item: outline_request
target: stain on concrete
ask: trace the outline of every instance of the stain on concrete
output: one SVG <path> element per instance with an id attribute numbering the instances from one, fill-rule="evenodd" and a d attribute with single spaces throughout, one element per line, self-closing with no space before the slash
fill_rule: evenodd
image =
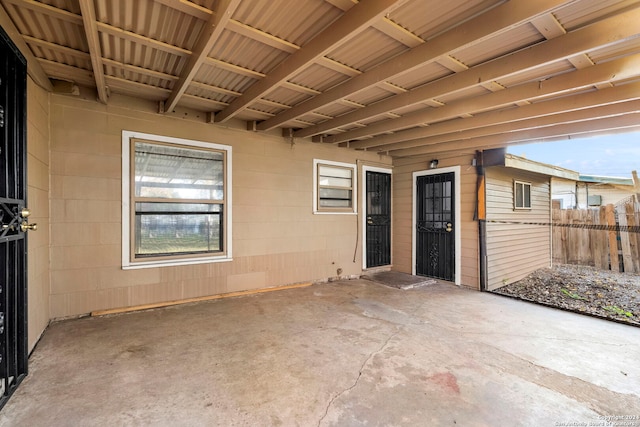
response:
<path id="1" fill-rule="evenodd" d="M 443 390 L 457 394 L 461 392 L 457 380 L 456 376 L 449 372 L 439 373 L 433 375 L 426 378 L 427 381 L 434 383 L 440 386 Z"/>

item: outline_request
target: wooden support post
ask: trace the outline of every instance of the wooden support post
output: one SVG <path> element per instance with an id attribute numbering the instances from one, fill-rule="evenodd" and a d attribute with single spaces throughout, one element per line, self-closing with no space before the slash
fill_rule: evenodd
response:
<path id="1" fill-rule="evenodd" d="M 608 230 L 609 243 L 610 265 L 610 269 L 613 271 L 620 272 L 618 255 L 617 232 L 614 230 Z M 611 203 L 606 206 L 606 213 L 607 225 L 611 227 L 615 227 L 616 225 L 614 207 Z"/>

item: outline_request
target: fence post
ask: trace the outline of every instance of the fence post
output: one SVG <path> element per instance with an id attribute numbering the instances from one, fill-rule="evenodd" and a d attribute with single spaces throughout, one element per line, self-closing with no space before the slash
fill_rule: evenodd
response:
<path id="1" fill-rule="evenodd" d="M 638 246 L 640 239 L 640 233 L 633 233 L 629 232 L 628 234 L 630 243 L 631 256 L 635 272 L 640 272 L 640 249 Z M 627 222 L 628 227 L 635 227 L 639 225 L 636 217 L 636 213 L 634 203 L 627 203 L 625 207 Z"/>
<path id="2" fill-rule="evenodd" d="M 627 218 L 625 206 L 619 205 L 616 209 L 618 216 L 618 222 L 621 228 L 619 233 L 620 237 L 621 249 L 623 257 L 623 262 L 624 272 L 628 272 L 631 273 L 635 271 L 634 268 L 630 242 L 630 233 L 627 231 L 623 231 L 622 228 L 624 228 L 628 225 L 627 222 Z"/>
<path id="3" fill-rule="evenodd" d="M 606 206 L 606 213 L 607 225 L 612 228 L 608 231 L 609 248 L 610 260 L 610 269 L 613 271 L 620 272 L 619 263 L 617 237 L 615 229 L 616 224 L 614 206 L 611 204 L 606 205 Z"/>

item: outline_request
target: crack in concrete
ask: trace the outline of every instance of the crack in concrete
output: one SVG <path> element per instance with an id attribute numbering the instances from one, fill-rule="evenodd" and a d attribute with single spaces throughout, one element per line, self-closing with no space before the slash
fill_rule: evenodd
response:
<path id="1" fill-rule="evenodd" d="M 318 422 L 318 427 L 320 427 L 327 416 L 334 402 L 344 394 L 352 390 L 357 386 L 365 368 L 371 359 L 384 350 L 388 346 L 389 342 L 399 334 L 403 328 L 407 326 L 406 324 L 393 323 L 396 325 L 395 330 L 384 342 L 378 349 L 370 353 L 369 355 L 362 364 L 360 368 L 357 376 L 353 384 L 349 387 L 343 390 L 330 399 L 325 409 L 324 413 Z M 420 303 L 407 316 L 413 316 L 427 303 Z M 376 319 L 382 321 L 388 321 L 384 319 Z"/>
<path id="2" fill-rule="evenodd" d="M 353 384 L 345 389 L 341 391 L 331 398 L 326 407 L 324 413 L 318 422 L 318 427 L 319 427 L 327 416 L 331 407 L 336 400 L 346 393 L 352 390 L 357 386 L 360 379 L 366 366 L 373 357 L 378 354 L 382 352 L 393 338 L 398 335 L 400 331 L 400 327 L 397 327 L 395 332 L 390 335 L 380 347 L 376 350 L 370 353 L 362 364 L 360 368 L 357 376 Z"/>

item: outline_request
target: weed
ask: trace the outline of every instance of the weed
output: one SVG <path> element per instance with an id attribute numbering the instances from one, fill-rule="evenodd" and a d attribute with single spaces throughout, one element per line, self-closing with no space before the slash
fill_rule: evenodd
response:
<path id="1" fill-rule="evenodd" d="M 571 292 L 564 288 L 562 288 L 561 291 L 564 294 L 570 297 L 571 298 L 581 300 L 586 300 L 587 298 L 581 296 L 575 293 Z"/>
<path id="2" fill-rule="evenodd" d="M 604 309 L 611 312 L 628 317 L 633 317 L 633 313 L 620 308 L 617 306 L 605 306 Z"/>

